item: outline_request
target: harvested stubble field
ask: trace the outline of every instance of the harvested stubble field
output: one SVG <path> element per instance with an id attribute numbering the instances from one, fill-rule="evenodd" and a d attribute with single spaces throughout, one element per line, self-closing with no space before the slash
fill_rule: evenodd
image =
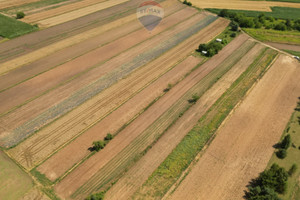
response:
<path id="1" fill-rule="evenodd" d="M 193 199 L 242 199 L 246 185 L 262 171 L 264 170 L 274 150 L 273 145 L 277 143 L 284 129 L 295 106 L 300 90 L 300 84 L 298 80 L 300 73 L 299 63 L 291 58 L 281 54 L 263 78 L 255 86 L 246 98 L 235 110 L 218 131 L 216 137 L 185 179 L 179 186 L 170 199 L 180 199 L 184 198 Z"/>
<path id="2" fill-rule="evenodd" d="M 141 159 L 141 160 L 132 167 L 106 194 L 106 199 L 129 199 L 134 193 L 147 179 L 151 174 L 159 165 L 171 152 L 182 139 L 189 130 L 196 124 L 198 120 L 222 94 L 239 76 L 251 63 L 255 57 L 262 50 L 262 45 L 256 45 L 236 64 L 211 88 L 200 98 L 198 102 L 181 117 L 176 122 L 173 126 L 171 126 L 150 150 Z M 219 54 L 226 54 L 226 49 Z M 214 77 L 219 77 L 216 73 Z M 145 196 L 140 198 L 146 198 Z M 226 62 L 227 60 L 222 61 Z"/>
<path id="3" fill-rule="evenodd" d="M 136 8 L 144 1 L 140 0 L 118 0 L 108 1 L 84 0 L 52 5 L 44 4 L 23 20 L 52 27 L 0 44 L 0 140 L 1 146 L 10 148 L 4 151 L 18 164 L 35 176 L 34 180 L 39 182 L 36 187 L 29 187 L 23 199 L 38 198 L 46 198 L 40 189 L 51 198 L 56 199 L 55 195 L 62 199 L 83 199 L 93 193 L 109 189 L 106 194 L 106 199 L 162 199 L 167 192 L 167 198 L 178 185 L 180 191 L 183 184 L 187 184 L 194 198 L 198 193 L 185 180 L 180 184 L 186 169 L 232 109 L 243 97 L 256 80 L 263 75 L 268 65 L 275 56 L 275 52 L 241 34 L 220 51 L 217 55 L 209 59 L 205 58 L 194 52 L 200 43 L 206 43 L 218 36 L 222 38 L 226 32 L 219 35 L 228 25 L 229 21 L 184 5 L 174 0 L 158 1 L 164 8 L 165 16 L 157 28 L 149 34 L 139 23 L 135 16 Z M 281 78 L 285 80 L 298 72 L 293 61 L 286 73 L 278 74 L 281 65 L 287 64 L 289 59 L 280 57 L 270 69 L 277 68 L 276 80 Z M 103 140 L 107 133 L 112 133 L 114 137 L 100 152 L 91 152 L 90 148 L 95 140 Z M 278 90 L 272 94 L 263 94 L 277 96 L 286 88 L 290 91 L 294 87 L 287 87 L 291 81 L 296 86 L 295 76 L 290 82 L 286 80 L 283 86 L 276 86 Z M 226 186 L 232 186 L 228 181 L 222 181 L 222 192 Z M 199 101 L 192 103 L 190 99 L 195 95 L 199 96 Z M 197 175 L 196 165 L 192 164 L 189 168 Z M 217 137 L 222 136 L 222 130 L 231 119 L 218 131 Z M 187 178 L 199 184 L 196 179 L 187 174 Z M 268 103 L 277 106 L 277 102 L 268 99 Z M 231 147 L 241 147 L 232 141 Z M 229 160 L 235 159 L 235 153 Z M 170 198 L 182 198 L 174 195 Z M 201 130 L 199 135 L 195 129 Z"/>
<path id="4" fill-rule="evenodd" d="M 16 132 L 21 131 L 28 134 L 32 133 L 47 122 L 56 118 L 90 98 L 94 96 L 102 90 L 110 86 L 116 81 L 140 66 L 154 58 L 161 53 L 169 49 L 180 42 L 190 34 L 214 20 L 215 18 L 211 16 L 207 17 L 201 22 L 196 21 L 204 17 L 203 15 L 198 15 L 191 18 L 188 18 L 184 25 L 179 24 L 172 28 L 153 38 L 143 29 L 122 38 L 118 41 L 109 44 L 103 47 L 90 52 L 62 65 L 68 69 L 57 67 L 52 70 L 34 78 L 0 94 L 2 97 L 17 93 L 13 91 L 19 91 L 18 96 L 12 100 L 7 102 L 6 106 L 1 107 L 5 109 L 17 101 L 21 102 L 27 99 L 29 95 L 39 97 L 39 93 L 36 94 L 36 91 L 41 91 L 44 87 L 48 87 L 55 84 L 61 84 L 63 78 L 73 73 L 72 69 L 76 66 L 80 70 L 80 66 L 92 67 L 93 68 L 76 79 L 73 79 L 63 86 L 58 88 L 47 95 L 49 97 L 51 93 L 56 94 L 52 102 L 55 101 L 55 107 L 46 107 L 45 102 L 51 103 L 48 98 L 39 98 L 32 102 L 35 106 L 28 106 L 41 111 L 36 117 L 27 112 L 27 115 L 22 114 L 24 121 L 24 116 L 32 117 L 26 121 L 15 129 L 15 133 L 19 138 L 13 138 L 17 143 L 23 137 Z M 119 44 L 124 44 L 125 48 L 132 43 L 135 44 L 135 41 L 141 41 L 137 37 L 143 39 L 152 38 L 115 57 L 102 65 L 97 64 L 107 58 L 114 56 L 115 51 L 124 50 L 121 48 L 117 48 Z M 157 29 L 157 33 L 161 32 L 167 27 L 174 24 L 177 20 L 173 17 L 162 26 L 161 29 Z M 70 73 L 62 73 L 59 79 L 56 74 L 61 74 L 54 72 L 63 70 Z M 43 87 L 35 88 L 34 85 L 42 83 L 45 83 Z M 194 24 L 193 29 L 188 28 L 190 24 Z M 24 110 L 23 106 L 15 111 Z M 147 51 L 145 51 L 147 48 L 157 46 Z M 58 96 L 64 97 L 60 102 Z M 44 110 L 36 106 L 41 105 Z M 162 44 L 160 40 L 166 40 Z M 83 84 L 88 86 L 82 88 Z M 96 55 L 103 55 L 101 58 Z M 174 33 L 174 37 L 169 38 Z M 4 119 L 2 123 L 7 123 Z M 189 17 L 190 13 L 185 15 Z M 88 58 L 89 62 L 85 62 Z M 13 113 L 9 116 L 14 116 Z M 16 116 L 21 116 L 18 113 Z M 144 58 L 142 61 L 141 56 Z"/>

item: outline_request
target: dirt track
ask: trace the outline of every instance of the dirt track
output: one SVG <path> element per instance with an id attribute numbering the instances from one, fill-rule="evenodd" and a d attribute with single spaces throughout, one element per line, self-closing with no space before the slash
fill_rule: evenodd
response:
<path id="1" fill-rule="evenodd" d="M 298 45 L 285 44 L 279 43 L 266 42 L 266 44 L 267 44 L 281 50 L 286 50 L 299 51 L 300 53 L 300 46 Z"/>
<path id="2" fill-rule="evenodd" d="M 27 0 L 23 1 L 19 0 L 3 0 L 5 1 L 0 1 L 0 9 L 8 8 L 10 7 L 17 6 L 25 4 L 40 1 L 38 0 Z"/>
<path id="3" fill-rule="evenodd" d="M 223 126 L 218 131 L 217 135 L 204 154 L 188 175 L 169 199 L 206 199 L 210 200 L 214 199 L 218 200 L 237 199 L 242 199 L 246 186 L 252 178 L 257 177 L 260 172 L 264 170 L 274 150 L 273 145 L 277 143 L 296 104 L 300 91 L 300 84 L 298 80 L 300 73 L 300 66 L 298 62 L 287 56 L 281 55 L 271 68 L 252 90 L 246 98 L 236 109 L 232 115 L 228 118 Z"/>
<path id="4" fill-rule="evenodd" d="M 170 153 L 188 132 L 196 124 L 198 120 L 209 108 L 222 94 L 239 76 L 252 62 L 262 47 L 256 46 L 237 64 L 209 90 L 200 98 L 198 102 L 181 117 L 159 140 L 147 153 L 146 155 L 142 157 L 140 161 L 133 167 L 106 193 L 105 197 L 108 199 L 129 199 L 133 194 L 147 179 L 151 174 Z"/>

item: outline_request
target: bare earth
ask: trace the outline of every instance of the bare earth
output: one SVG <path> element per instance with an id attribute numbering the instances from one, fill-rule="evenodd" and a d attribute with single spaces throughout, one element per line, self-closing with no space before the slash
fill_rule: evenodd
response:
<path id="1" fill-rule="evenodd" d="M 225 123 L 218 131 L 217 136 L 210 145 L 198 162 L 169 199 L 200 199 L 215 200 L 242 199 L 246 186 L 250 180 L 258 176 L 258 174 L 264 170 L 274 150 L 273 146 L 279 139 L 283 131 L 296 104 L 300 91 L 300 84 L 299 80 L 300 72 L 300 66 L 297 61 L 281 54 L 269 71 L 265 75 L 257 84 L 243 102 L 236 109 L 232 115 L 227 119 Z"/>
<path id="2" fill-rule="evenodd" d="M 267 44 L 274 47 L 278 49 L 285 50 L 299 51 L 300 53 L 300 46 L 298 45 L 286 44 L 278 43 L 266 42 L 266 44 Z"/>
<path id="3" fill-rule="evenodd" d="M 262 45 L 257 45 L 246 54 L 238 64 L 237 64 L 210 89 L 200 98 L 198 102 L 181 117 L 159 140 L 134 166 L 106 193 L 105 197 L 110 200 L 115 199 L 129 199 L 132 194 L 144 183 L 151 174 L 159 165 L 171 152 L 182 139 L 192 128 L 196 124 L 198 120 L 214 103 L 253 61 L 263 47 Z"/>
<path id="4" fill-rule="evenodd" d="M 2 0 L 4 1 L 0 1 L 0 9 L 9 8 L 9 7 L 18 6 L 24 4 L 35 2 L 40 1 L 38 0 Z"/>

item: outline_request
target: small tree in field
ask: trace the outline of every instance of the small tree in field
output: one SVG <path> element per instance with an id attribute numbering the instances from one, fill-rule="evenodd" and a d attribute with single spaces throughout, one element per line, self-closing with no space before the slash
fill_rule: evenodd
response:
<path id="1" fill-rule="evenodd" d="M 288 172 L 289 176 L 291 176 L 296 172 L 298 167 L 297 166 L 296 164 L 293 164 L 291 168 L 290 168 Z"/>
<path id="2" fill-rule="evenodd" d="M 25 16 L 24 12 L 17 12 L 16 17 L 16 19 L 21 19 L 25 17 Z"/>
<path id="3" fill-rule="evenodd" d="M 93 148 L 92 149 L 98 152 L 99 151 L 105 147 L 106 143 L 104 141 L 100 140 L 101 141 L 94 141 L 93 144 Z"/>
<path id="4" fill-rule="evenodd" d="M 284 159 L 287 155 L 287 153 L 285 149 L 280 149 L 276 152 L 276 156 L 281 159 Z"/>
<path id="5" fill-rule="evenodd" d="M 108 133 L 104 139 L 105 141 L 109 141 L 113 139 L 113 138 L 112 134 Z"/>
<path id="6" fill-rule="evenodd" d="M 280 147 L 284 149 L 288 149 L 291 143 L 291 137 L 289 133 L 288 135 L 286 135 L 280 144 Z"/>

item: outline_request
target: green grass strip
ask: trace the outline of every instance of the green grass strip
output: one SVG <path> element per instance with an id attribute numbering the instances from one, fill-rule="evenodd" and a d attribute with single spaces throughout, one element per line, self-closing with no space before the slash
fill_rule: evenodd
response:
<path id="1" fill-rule="evenodd" d="M 300 57 L 300 51 L 284 50 L 282 50 L 293 55 L 298 56 Z"/>
<path id="2" fill-rule="evenodd" d="M 273 50 L 268 49 L 263 51 L 248 68 L 217 101 L 199 121 L 197 125 L 190 131 L 178 145 L 166 159 L 153 173 L 149 178 L 133 197 L 134 198 L 143 198 L 147 199 L 150 195 L 153 198 L 161 198 L 177 180 L 181 176 L 182 172 L 186 169 L 213 135 L 223 121 L 235 106 L 241 100 L 256 81 L 258 79 L 266 72 L 267 68 L 274 58 L 276 57 L 277 53 Z"/>
<path id="3" fill-rule="evenodd" d="M 36 27 L 25 23 L 17 20 L 13 18 L 8 17 L 0 14 L 0 36 L 2 37 L 9 38 L 9 39 L 13 38 L 38 30 L 38 28 Z"/>

